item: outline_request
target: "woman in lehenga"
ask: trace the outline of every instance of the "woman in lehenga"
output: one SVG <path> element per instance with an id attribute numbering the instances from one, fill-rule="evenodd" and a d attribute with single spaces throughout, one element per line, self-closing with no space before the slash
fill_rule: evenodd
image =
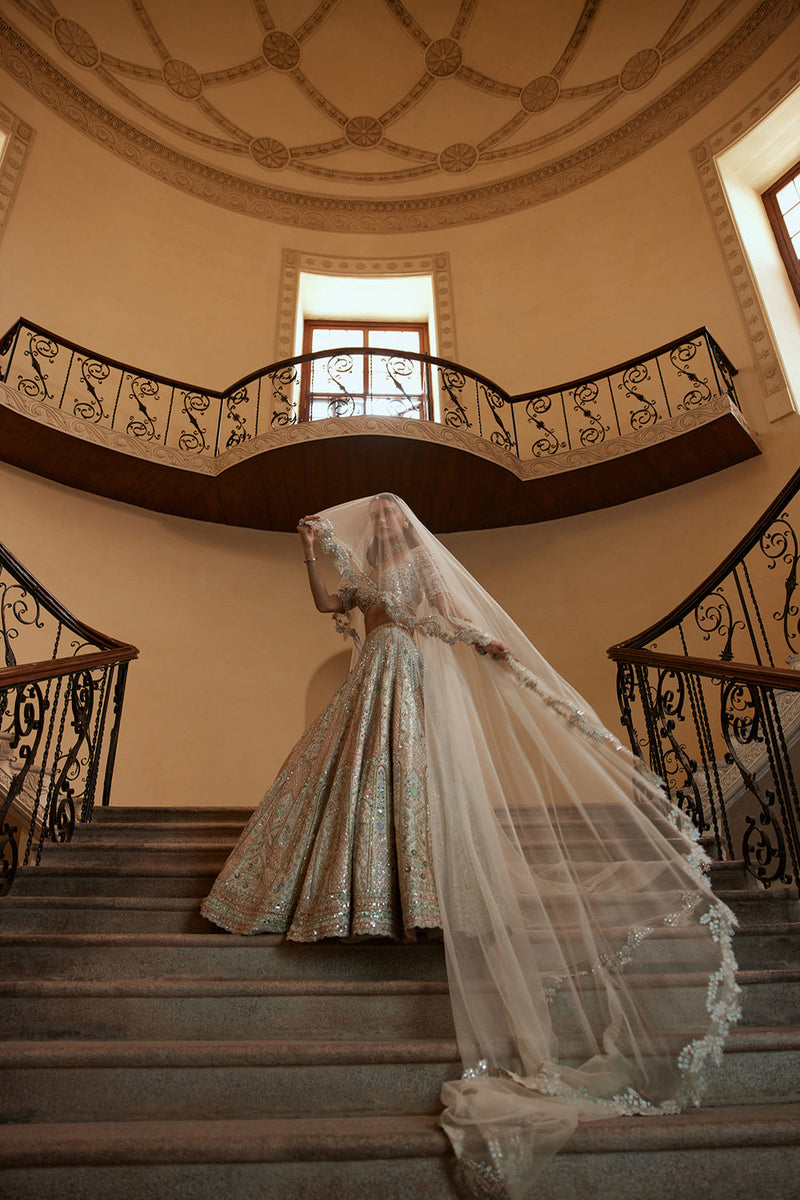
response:
<path id="1" fill-rule="evenodd" d="M 296 745 L 241 837 L 202 908 L 209 920 L 236 933 L 279 932 L 300 941 L 332 937 L 415 937 L 420 930 L 443 930 L 451 1001 L 464 1074 L 444 1087 L 442 1124 L 458 1156 L 462 1181 L 474 1194 L 522 1197 L 579 1122 L 617 1115 L 675 1112 L 698 1100 L 738 1008 L 730 911 L 711 894 L 702 871 L 706 861 L 691 824 L 668 800 L 658 779 L 608 731 L 586 704 L 544 660 L 513 621 L 395 495 L 383 494 L 305 518 L 298 525 L 315 604 L 357 643 L 357 662 L 336 696 Z M 319 573 L 315 548 L 331 557 L 342 586 L 332 595 Z"/>

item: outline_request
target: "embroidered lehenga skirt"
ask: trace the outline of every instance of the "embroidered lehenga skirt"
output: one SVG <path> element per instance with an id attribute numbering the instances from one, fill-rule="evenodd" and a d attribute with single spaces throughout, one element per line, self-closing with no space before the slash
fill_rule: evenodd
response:
<path id="1" fill-rule="evenodd" d="M 428 816 L 421 656 L 411 636 L 401 627 L 384 624 L 369 634 L 355 667 L 327 707 L 297 743 L 240 838 L 202 907 L 204 917 L 234 933 L 280 932 L 298 941 L 354 936 L 408 937 L 417 929 L 436 928 L 441 924 L 434 882 Z"/>

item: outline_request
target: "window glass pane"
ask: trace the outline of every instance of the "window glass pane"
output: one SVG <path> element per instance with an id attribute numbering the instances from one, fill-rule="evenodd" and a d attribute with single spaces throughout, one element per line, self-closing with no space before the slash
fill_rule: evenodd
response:
<path id="1" fill-rule="evenodd" d="M 333 416 L 370 415 L 421 418 L 428 415 L 427 376 L 425 364 L 407 357 L 408 352 L 420 353 L 424 344 L 420 329 L 358 327 L 355 323 L 348 327 L 314 326 L 309 323 L 310 341 L 305 341 L 313 353 L 339 349 L 340 353 L 325 356 L 310 363 L 307 369 L 308 389 L 308 420 L 325 419 Z M 348 353 L 346 348 L 365 346 L 392 351 L 396 353 L 368 355 Z"/>
<path id="2" fill-rule="evenodd" d="M 800 204 L 797 204 L 790 210 L 784 214 L 784 221 L 788 232 L 791 238 L 800 231 Z"/>
<path id="3" fill-rule="evenodd" d="M 420 352 L 420 333 L 416 330 L 390 329 L 385 330 L 371 329 L 368 333 L 368 345 L 372 347 L 386 348 Z"/>
<path id="4" fill-rule="evenodd" d="M 794 248 L 795 255 L 800 261 L 800 232 L 791 239 L 793 248 Z"/>
<path id="5" fill-rule="evenodd" d="M 418 417 L 418 404 L 416 398 L 409 400 L 399 392 L 393 396 L 389 395 L 374 394 L 369 397 L 369 415 L 399 417 Z"/>
<path id="6" fill-rule="evenodd" d="M 357 395 L 356 396 L 340 393 L 336 395 L 311 396 L 309 406 L 309 420 L 319 420 L 337 417 L 363 415 L 365 410 L 363 396 Z"/>
<path id="7" fill-rule="evenodd" d="M 346 355 L 312 361 L 310 387 L 311 393 L 318 393 L 344 395 L 356 391 L 360 394 L 363 390 L 363 370 L 361 356 L 352 356 Z M 364 346 L 364 330 L 359 328 L 313 328 L 312 333 L 312 351 L 319 351 L 348 346 L 359 347 Z"/>
<path id="8" fill-rule="evenodd" d="M 776 194 L 776 201 L 782 213 L 786 213 L 791 208 L 798 203 L 799 197 L 797 187 L 797 180 L 794 179 Z"/>
<path id="9" fill-rule="evenodd" d="M 364 345 L 364 329 L 356 328 L 313 328 L 312 333 L 312 351 L 318 351 L 331 348 L 349 346 L 356 346 L 360 347 Z"/>

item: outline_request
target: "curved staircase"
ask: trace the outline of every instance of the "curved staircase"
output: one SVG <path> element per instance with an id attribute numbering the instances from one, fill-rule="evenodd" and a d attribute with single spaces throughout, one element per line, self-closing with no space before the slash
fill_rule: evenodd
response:
<path id="1" fill-rule="evenodd" d="M 0 1157 L 0 1191 L 19 1200 L 162 1200 L 257 1200 L 412 1200 L 456 1197 L 453 1161 L 437 1121 L 441 1083 L 460 1074 L 441 943 L 290 944 L 271 934 L 241 939 L 218 931 L 199 916 L 199 905 L 250 812 L 244 809 L 104 808 L 66 844 L 46 844 L 40 867 L 20 869 L 13 894 L 0 902 L 3 1151 Z M 537 1200 L 612 1196 L 624 1200 L 668 1193 L 672 1200 L 751 1200 L 754 1195 L 793 1200 L 800 1196 L 800 905 L 788 892 L 757 890 L 739 862 L 712 865 L 714 889 L 735 908 L 741 926 L 735 942 L 745 1011 L 703 1108 L 674 1117 L 622 1118 L 593 1124 L 579 1131 L 538 1183 Z M 656 938 L 638 983 L 659 986 Z M 702 987 L 702 981 L 686 974 L 684 987 Z"/>

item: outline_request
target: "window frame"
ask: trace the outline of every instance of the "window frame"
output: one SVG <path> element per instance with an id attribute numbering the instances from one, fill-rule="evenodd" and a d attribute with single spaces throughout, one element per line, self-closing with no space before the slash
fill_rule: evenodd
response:
<path id="1" fill-rule="evenodd" d="M 800 262 L 793 245 L 777 200 L 777 193 L 800 175 L 800 160 L 798 160 L 760 196 L 782 261 L 798 304 L 800 306 Z"/>
<path id="2" fill-rule="evenodd" d="M 377 330 L 412 332 L 419 334 L 420 344 L 419 354 L 429 356 L 430 350 L 429 325 L 427 321 L 368 320 L 352 319 L 325 319 L 316 317 L 303 319 L 302 355 L 312 353 L 313 332 L 319 329 L 330 330 L 341 329 L 350 331 L 357 330 L 362 333 L 364 349 L 368 344 L 367 336 L 369 332 Z M 298 421 L 310 422 L 311 392 L 311 371 L 312 363 L 307 361 L 302 364 L 301 383 L 298 410 Z M 423 361 L 423 371 L 426 382 L 426 392 L 418 419 L 432 421 L 433 400 L 429 366 Z M 362 355 L 362 391 L 357 394 L 366 398 L 367 393 L 366 361 L 369 355 Z"/>

